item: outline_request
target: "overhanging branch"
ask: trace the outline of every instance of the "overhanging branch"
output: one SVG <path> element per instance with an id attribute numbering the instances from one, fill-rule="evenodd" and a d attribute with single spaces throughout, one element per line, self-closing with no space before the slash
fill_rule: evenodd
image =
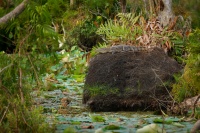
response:
<path id="1" fill-rule="evenodd" d="M 24 0 L 23 2 L 19 4 L 16 8 L 4 16 L 0 18 L 0 24 L 4 24 L 8 22 L 10 20 L 16 17 L 21 14 L 24 10 L 29 0 Z"/>

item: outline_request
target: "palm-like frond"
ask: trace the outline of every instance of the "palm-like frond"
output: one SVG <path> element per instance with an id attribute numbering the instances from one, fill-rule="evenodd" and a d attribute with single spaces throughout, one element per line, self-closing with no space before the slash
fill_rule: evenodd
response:
<path id="1" fill-rule="evenodd" d="M 99 43 L 98 45 L 93 47 L 91 51 L 91 57 L 95 56 L 97 54 L 96 51 L 97 49 L 107 47 L 107 44 L 105 43 L 100 43 L 102 44 Z"/>
<path id="2" fill-rule="evenodd" d="M 116 15 L 118 16 L 116 17 L 119 17 L 119 21 L 127 25 L 135 25 L 138 21 L 140 17 L 140 15 L 137 16 L 135 13 L 120 13 Z"/>
<path id="3" fill-rule="evenodd" d="M 111 43 L 116 42 L 126 43 L 126 41 L 131 40 L 135 40 L 137 34 L 141 34 L 142 32 L 140 27 L 134 25 L 138 22 L 139 16 L 134 15 L 136 14 L 127 13 L 129 14 L 119 13 L 117 16 L 120 18 L 117 20 L 109 20 L 104 24 L 100 25 L 99 29 L 97 30 L 97 34 L 101 35 L 105 35 L 106 36 L 106 40 Z"/>

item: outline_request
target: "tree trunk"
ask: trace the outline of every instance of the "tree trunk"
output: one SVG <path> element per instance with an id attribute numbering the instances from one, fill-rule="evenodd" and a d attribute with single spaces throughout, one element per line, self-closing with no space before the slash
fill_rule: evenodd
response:
<path id="1" fill-rule="evenodd" d="M 72 9 L 75 8 L 76 0 L 70 0 L 70 6 Z"/>
<path id="2" fill-rule="evenodd" d="M 145 9 L 145 12 L 149 15 L 150 19 L 152 15 L 153 17 L 153 14 L 158 15 L 158 18 L 163 26 L 167 26 L 174 17 L 174 15 L 172 11 L 172 0 L 143 0 Z"/>
<path id="3" fill-rule="evenodd" d="M 25 0 L 20 4 L 13 10 L 4 16 L 0 18 L 0 24 L 5 24 L 10 20 L 16 17 L 21 14 L 24 10 L 29 0 Z"/>
<path id="4" fill-rule="evenodd" d="M 160 21 L 163 26 L 167 26 L 174 17 L 174 15 L 172 11 L 172 0 L 162 0 L 162 1 L 164 5 L 164 10 L 159 12 L 158 17 Z"/>
<path id="5" fill-rule="evenodd" d="M 0 0 L 0 7 L 3 7 L 3 0 Z"/>
<path id="6" fill-rule="evenodd" d="M 120 0 L 119 3 L 120 1 L 121 12 L 124 13 L 126 12 L 126 0 Z"/>

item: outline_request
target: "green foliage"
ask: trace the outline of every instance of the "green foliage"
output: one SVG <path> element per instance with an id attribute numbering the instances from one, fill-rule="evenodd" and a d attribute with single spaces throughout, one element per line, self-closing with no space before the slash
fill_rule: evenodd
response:
<path id="1" fill-rule="evenodd" d="M 90 54 L 92 58 L 94 56 L 97 54 L 96 51 L 97 49 L 107 47 L 107 45 L 104 41 L 104 43 L 100 43 L 96 46 L 93 47 L 90 53 L 92 54 Z"/>
<path id="2" fill-rule="evenodd" d="M 54 1 L 50 0 L 45 0 L 47 1 L 31 1 L 27 6 L 25 11 L 17 18 L 11 21 L 6 25 L 0 28 L 5 29 L 6 33 L 10 35 L 11 35 L 9 39 L 15 40 L 14 41 L 16 46 L 19 47 L 19 42 L 16 41 L 23 40 L 23 43 L 27 43 L 23 45 L 23 49 L 26 51 L 45 52 L 54 51 L 58 50 L 58 34 L 55 27 L 52 26 L 52 20 L 54 23 L 54 17 L 61 17 L 67 7 L 68 6 L 63 6 L 66 5 L 63 0 Z M 58 12 L 60 13 L 59 16 L 58 16 Z"/>
<path id="3" fill-rule="evenodd" d="M 0 9 L 0 16 L 4 16 L 2 15 L 6 14 L 6 12 L 1 6 Z"/>
<path id="4" fill-rule="evenodd" d="M 1 105 L 0 110 L 1 110 L 0 114 L 1 122 L 0 130 L 4 132 L 10 132 L 14 130 L 16 130 L 16 132 L 51 132 L 52 129 L 45 123 L 44 118 L 40 115 L 41 112 L 33 107 L 32 106 L 32 100 L 30 95 L 31 89 L 37 85 L 40 86 L 41 81 L 37 74 L 42 73 L 39 68 L 43 68 L 41 64 L 37 64 L 37 66 L 33 65 L 33 61 L 31 55 L 21 56 L 17 54 L 8 55 L 2 52 L 3 53 L 0 53 L 1 60 L 0 69 L 0 80 L 1 78 L 0 85 L 0 101 Z"/>
<path id="5" fill-rule="evenodd" d="M 86 59 L 85 52 L 80 51 L 80 50 L 77 46 L 73 46 L 72 48 L 71 46 L 70 52 L 65 52 L 64 54 L 58 53 L 57 52 L 56 56 L 58 59 L 59 60 L 55 62 L 48 66 L 49 68 L 49 69 L 43 76 L 43 80 L 44 86 L 41 88 L 44 90 L 54 90 L 59 88 L 60 89 L 65 89 L 74 90 L 78 92 L 81 92 L 82 90 L 81 86 L 82 87 L 85 76 L 86 66 Z M 66 82 L 63 84 L 61 83 Z M 58 80 L 59 82 L 59 83 L 57 82 Z"/>
<path id="6" fill-rule="evenodd" d="M 74 125 L 81 125 L 81 122 L 79 121 L 72 121 L 71 124 Z"/>
<path id="7" fill-rule="evenodd" d="M 69 127 L 67 128 L 62 132 L 65 133 L 77 133 L 75 129 L 73 127 Z"/>
<path id="8" fill-rule="evenodd" d="M 193 112 L 193 110 L 188 111 L 188 116 L 194 115 L 194 116 L 196 119 L 200 119 L 200 108 L 198 107 L 195 108 L 195 113 Z M 194 113 L 194 114 L 193 113 Z"/>
<path id="9" fill-rule="evenodd" d="M 117 17 L 119 17 L 119 21 L 123 22 L 125 25 L 131 25 L 129 26 L 134 25 L 138 22 L 139 17 L 140 18 L 139 14 L 137 17 L 135 13 L 129 13 L 125 14 L 123 13 L 119 13 L 118 12 Z"/>
<path id="10" fill-rule="evenodd" d="M 133 0 L 127 0 L 127 10 L 130 12 L 134 12 L 139 13 L 143 12 L 144 15 L 145 10 L 144 12 L 144 7 L 147 5 L 145 5 L 143 0 L 131 1 Z"/>
<path id="11" fill-rule="evenodd" d="M 106 130 L 119 130 L 120 128 L 120 126 L 114 125 L 109 125 L 104 128 Z"/>
<path id="12" fill-rule="evenodd" d="M 89 49 L 93 47 L 91 46 L 95 46 L 98 42 L 102 41 L 101 40 L 100 36 L 96 34 L 96 31 L 102 21 L 103 21 L 100 16 L 99 16 L 92 18 L 88 18 L 87 20 L 82 22 L 77 28 L 76 33 L 78 33 L 78 40 L 79 38 L 78 42 L 79 46 L 82 45 L 84 50 L 86 46 L 88 49 L 85 50 L 91 50 Z"/>
<path id="13" fill-rule="evenodd" d="M 120 13 L 116 15 L 117 19 L 113 20 L 108 20 L 105 24 L 101 24 L 96 33 L 100 35 L 101 35 L 105 42 L 111 45 L 125 44 L 132 45 L 139 45 L 150 46 L 151 48 L 151 45 L 161 47 L 168 50 L 168 54 L 180 62 L 182 62 L 182 56 L 185 52 L 186 43 L 187 37 L 182 35 L 178 32 L 173 30 L 169 30 L 168 27 L 163 28 L 155 19 L 150 20 L 146 21 L 143 16 L 139 15 L 137 15 L 134 13 Z"/>
<path id="14" fill-rule="evenodd" d="M 91 115 L 99 116 L 104 118 L 106 122 L 94 122 L 90 119 L 88 119 L 88 112 L 80 113 L 82 114 L 64 115 L 56 115 L 55 117 L 60 119 L 61 122 L 66 121 L 66 119 L 69 121 L 80 121 L 82 125 L 74 125 L 69 122 L 68 122 L 64 124 L 59 124 L 58 128 L 55 132 L 63 132 L 63 129 L 67 129 L 70 128 L 82 133 L 88 132 L 95 133 L 128 133 L 126 132 L 136 133 L 137 129 L 138 129 L 147 125 L 151 123 L 153 123 L 154 119 L 163 119 L 159 122 L 158 120 L 157 126 L 161 127 L 161 133 L 164 133 L 164 131 L 169 132 L 186 132 L 193 127 L 194 123 L 194 121 L 185 122 L 182 119 L 175 116 L 169 117 L 158 116 L 154 115 L 153 116 L 151 112 L 125 112 L 119 111 L 121 112 L 102 112 L 93 114 L 93 112 Z M 154 130 L 154 132 L 153 131 L 152 126 L 149 128 L 147 128 L 146 132 L 144 130 L 140 132 L 145 133 L 151 130 L 153 133 L 159 133 Z M 172 123 L 170 124 L 164 123 L 167 121 L 172 121 Z M 70 131 L 66 133 L 74 133 Z"/>
<path id="15" fill-rule="evenodd" d="M 57 1 L 48 0 L 44 1 L 31 1 L 30 3 L 24 11 L 18 18 L 12 20 L 7 24 L 0 27 L 3 31 L 4 29 L 9 38 L 13 41 L 16 46 L 15 53 L 8 55 L 4 53 L 0 53 L 1 62 L 0 67 L 0 100 L 1 108 L 0 106 L 1 113 L 0 111 L 1 124 L 0 129 L 4 132 L 45 132 L 53 132 L 53 130 L 45 123 L 44 119 L 41 115 L 41 112 L 36 110 L 32 105 L 32 100 L 30 94 L 33 88 L 41 88 L 42 84 L 40 76 L 42 74 L 46 71 L 51 63 L 57 62 L 57 58 L 54 53 L 53 55 L 47 54 L 51 51 L 54 51 L 58 49 L 58 35 L 55 30 L 52 26 L 52 11 L 57 9 L 53 7 L 52 8 L 52 4 L 56 5 L 60 5 L 63 1 L 61 0 Z"/>
<path id="16" fill-rule="evenodd" d="M 189 88 L 188 90 L 189 86 L 188 85 L 182 77 L 179 77 L 177 81 L 176 79 L 177 83 L 173 85 L 173 89 L 172 92 L 176 100 L 179 102 L 183 101 L 186 97 L 190 97 L 195 94 L 192 94 L 192 90 L 191 92 Z"/>
<path id="17" fill-rule="evenodd" d="M 108 18 L 115 15 L 117 10 L 119 7 L 118 2 L 117 4 L 117 0 L 103 0 L 105 1 L 99 0 L 85 0 L 85 5 L 88 10 L 94 15 L 98 15 L 103 17 L 107 19 Z"/>
<path id="18" fill-rule="evenodd" d="M 15 106 L 11 105 L 7 107 L 10 108 L 14 107 L 14 110 L 17 112 L 12 112 L 8 111 L 6 117 L 4 118 L 5 120 L 0 127 L 0 130 L 3 132 L 9 132 L 13 131 L 20 132 L 30 132 L 35 133 L 33 132 L 43 133 L 50 132 L 48 133 L 54 132 L 54 129 L 47 124 L 44 120 L 44 118 L 41 113 L 42 113 L 40 109 L 34 109 L 34 108 L 31 110 L 25 107 L 23 106 L 25 105 L 19 105 L 21 104 L 17 102 L 20 100 L 16 99 L 13 99 L 14 103 L 10 103 L 13 104 L 15 104 Z"/>
<path id="19" fill-rule="evenodd" d="M 195 28 L 200 27 L 200 22 L 199 24 L 200 18 L 200 10 L 199 5 L 200 7 L 200 1 L 198 0 L 190 0 L 190 2 L 187 1 L 189 0 L 173 0 L 173 9 L 175 13 L 175 15 L 179 16 L 178 15 L 184 16 L 182 17 L 184 18 L 191 17 L 192 19 L 192 27 Z"/>
<path id="20" fill-rule="evenodd" d="M 173 120 L 169 119 L 170 120 L 166 120 L 162 118 L 156 118 L 152 121 L 155 123 L 159 123 L 172 124 Z"/>
<path id="21" fill-rule="evenodd" d="M 181 36 L 176 33 L 178 32 L 174 32 L 170 37 L 169 35 L 170 42 L 173 49 L 170 54 L 174 56 L 173 57 L 177 60 L 179 60 L 179 58 L 183 55 L 186 50 L 186 42 L 183 38 L 182 36 L 181 38 Z"/>
<path id="22" fill-rule="evenodd" d="M 169 49 L 168 54 L 170 56 L 177 60 L 177 61 L 181 63 L 183 62 L 183 58 L 182 57 L 185 53 L 186 51 L 187 37 L 180 35 L 181 34 L 177 31 L 167 30 L 167 28 L 166 28 L 159 34 L 161 35 L 159 35 L 155 33 L 152 34 L 153 38 L 154 36 L 155 41 L 160 42 L 163 47 L 164 47 L 168 46 Z"/>
<path id="23" fill-rule="evenodd" d="M 82 52 L 77 46 L 73 46 L 72 48 L 71 46 L 70 52 L 67 52 L 63 54 L 58 54 L 58 59 L 60 59 L 60 63 L 55 65 L 56 66 L 52 66 L 51 69 L 54 72 L 64 74 L 64 73 L 66 74 L 73 75 L 71 74 L 76 75 L 82 75 L 85 71 L 86 65 L 86 61 L 85 52 Z"/>
<path id="24" fill-rule="evenodd" d="M 94 86 L 88 86 L 86 87 L 88 92 L 91 97 L 92 95 L 92 97 L 97 95 L 101 95 L 105 96 L 111 94 L 118 95 L 119 93 L 119 89 L 117 88 L 112 88 L 108 86 L 102 85 L 98 85 Z"/>
<path id="25" fill-rule="evenodd" d="M 76 45 L 78 44 L 82 48 L 87 51 L 91 50 L 91 48 L 97 44 L 102 41 L 102 40 L 99 35 L 96 34 L 96 32 L 97 28 L 109 18 L 111 17 L 112 18 L 115 16 L 116 12 L 115 7 L 118 6 L 116 0 L 108 0 L 104 1 L 98 0 L 85 0 L 83 3 L 84 9 L 82 8 L 78 8 L 81 10 L 77 16 L 79 16 L 79 18 L 75 19 L 75 22 L 77 22 L 76 28 L 75 26 L 73 30 L 71 29 L 70 28 L 69 36 L 69 40 L 66 41 L 71 45 L 71 46 L 75 44 Z M 73 22 L 71 22 L 71 23 L 75 24 L 73 19 Z M 70 14 L 68 13 L 67 13 L 65 14 Z"/>
<path id="26" fill-rule="evenodd" d="M 178 78 L 178 83 L 173 86 L 173 92 L 175 96 L 175 97 L 178 101 L 182 101 L 185 98 L 194 96 L 200 93 L 200 55 L 200 37 L 200 30 L 198 29 L 196 29 L 189 37 L 188 52 L 190 53 L 188 58 L 186 61 L 186 66 L 185 66 L 183 75 Z"/>
<path id="27" fill-rule="evenodd" d="M 117 15 L 119 18 L 118 20 L 112 21 L 114 20 L 109 20 L 104 24 L 100 25 L 100 26 L 97 31 L 97 34 L 101 35 L 105 35 L 105 40 L 112 44 L 113 43 L 117 42 L 118 43 L 126 44 L 127 41 L 135 41 L 136 39 L 136 34 L 137 36 L 141 34 L 142 34 L 142 28 L 139 26 L 135 25 L 136 22 L 138 22 L 139 16 L 136 16 L 136 14 L 130 14 L 132 13 L 124 14 L 121 13 Z"/>
<path id="28" fill-rule="evenodd" d="M 105 122 L 105 118 L 99 115 L 93 115 L 89 114 L 89 115 L 92 120 L 92 122 Z"/>
<path id="29" fill-rule="evenodd" d="M 119 130 L 121 128 L 119 126 L 115 125 L 109 125 L 104 128 L 106 130 Z"/>
<path id="30" fill-rule="evenodd" d="M 94 24 L 92 20 L 87 20 L 84 22 L 83 23 L 80 28 L 80 34 L 85 35 L 87 37 L 89 37 L 93 35 L 94 33 L 95 35 L 95 33 L 97 29 L 97 28 Z"/>

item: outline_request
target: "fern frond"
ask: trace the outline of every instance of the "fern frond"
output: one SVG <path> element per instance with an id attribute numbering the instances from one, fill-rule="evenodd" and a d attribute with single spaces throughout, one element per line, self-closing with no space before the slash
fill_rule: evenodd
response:
<path id="1" fill-rule="evenodd" d="M 136 16 L 136 14 L 134 13 L 119 13 L 118 12 L 117 17 L 119 17 L 119 20 L 122 24 L 123 23 L 127 25 L 135 25 L 138 21 L 140 17 L 140 15 Z"/>
<path id="2" fill-rule="evenodd" d="M 91 57 L 95 56 L 97 54 L 96 51 L 96 50 L 100 48 L 104 48 L 108 46 L 108 44 L 104 43 L 99 43 L 99 44 L 93 47 L 91 51 Z"/>
<path id="3" fill-rule="evenodd" d="M 112 20 L 108 20 L 104 25 L 100 25 L 99 29 L 97 30 L 97 34 L 102 35 L 106 35 L 106 39 L 108 42 L 112 42 L 113 40 L 117 41 L 126 40 L 127 36 L 130 34 L 130 30 L 125 24 L 121 24 L 118 22 L 113 22 Z"/>
<path id="4" fill-rule="evenodd" d="M 120 13 L 116 16 L 118 16 L 118 20 L 117 21 L 109 20 L 104 24 L 100 25 L 99 29 L 97 30 L 97 34 L 101 35 L 105 35 L 106 37 L 106 41 L 111 42 L 118 42 L 125 43 L 129 40 L 135 40 L 136 36 L 142 33 L 142 31 L 140 27 L 135 25 L 138 21 L 140 16 L 138 15 L 137 17 L 135 14 L 129 13 Z"/>

